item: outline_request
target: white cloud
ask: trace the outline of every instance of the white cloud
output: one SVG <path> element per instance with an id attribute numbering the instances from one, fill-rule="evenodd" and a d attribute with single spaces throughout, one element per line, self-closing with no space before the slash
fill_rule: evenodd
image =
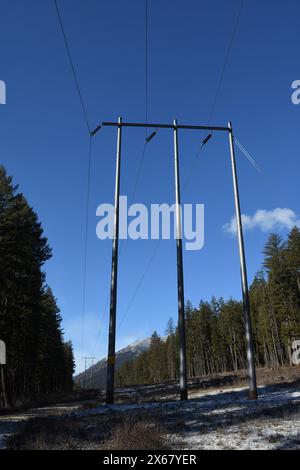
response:
<path id="1" fill-rule="evenodd" d="M 294 226 L 300 226 L 300 220 L 294 211 L 290 209 L 286 208 L 276 208 L 273 210 L 257 210 L 252 216 L 250 215 L 242 214 L 242 218 L 243 228 L 245 231 L 248 230 L 258 229 L 264 232 L 268 232 L 273 230 L 290 229 Z M 227 233 L 236 234 L 236 218 L 234 215 L 231 220 L 222 227 Z"/>

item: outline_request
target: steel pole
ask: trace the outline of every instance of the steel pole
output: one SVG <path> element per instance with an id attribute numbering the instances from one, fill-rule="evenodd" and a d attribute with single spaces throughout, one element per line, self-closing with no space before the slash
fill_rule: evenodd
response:
<path id="1" fill-rule="evenodd" d="M 83 388 L 85 391 L 86 385 L 86 358 L 84 358 L 85 361 L 84 374 Z"/>
<path id="2" fill-rule="evenodd" d="M 7 398 L 6 393 L 5 381 L 4 372 L 4 365 L 1 365 L 0 363 L 1 376 L 1 380 L 2 398 L 4 408 L 7 408 L 8 406 Z"/>
<path id="3" fill-rule="evenodd" d="M 241 214 L 240 205 L 238 184 L 234 148 L 234 142 L 232 126 L 231 122 L 228 123 L 229 133 L 229 137 L 231 160 L 234 193 L 236 216 L 238 242 L 240 262 L 241 279 L 242 287 L 243 305 L 246 339 L 247 354 L 249 383 L 249 399 L 257 399 L 257 392 L 256 375 L 254 359 L 254 353 L 251 320 L 249 295 L 248 286 L 246 266 L 245 253 L 243 235 Z"/>
<path id="4" fill-rule="evenodd" d="M 178 313 L 179 335 L 179 349 L 180 371 L 180 396 L 181 400 L 187 400 L 187 379 L 186 356 L 185 320 L 184 307 L 184 291 L 183 268 L 182 245 L 182 224 L 181 217 L 180 194 L 179 160 L 178 143 L 178 135 L 177 120 L 174 120 L 174 153 L 175 175 L 175 187 L 176 209 L 176 233 L 177 255 L 177 273 L 178 295 Z"/>
<path id="5" fill-rule="evenodd" d="M 300 285 L 299 272 L 297 272 L 296 275 L 297 279 L 297 283 L 299 292 L 300 294 Z"/>
<path id="6" fill-rule="evenodd" d="M 120 170 L 121 148 L 122 126 L 121 128 L 122 118 L 119 116 L 118 123 L 120 124 L 118 128 L 117 142 L 116 168 L 114 214 L 114 234 L 112 252 L 111 286 L 110 295 L 110 308 L 109 331 L 108 358 L 107 359 L 107 382 L 106 403 L 110 404 L 114 402 L 114 386 L 115 364 L 115 349 L 116 327 L 116 315 L 117 293 L 117 281 L 118 259 L 119 220 L 119 204 L 120 182 Z"/>

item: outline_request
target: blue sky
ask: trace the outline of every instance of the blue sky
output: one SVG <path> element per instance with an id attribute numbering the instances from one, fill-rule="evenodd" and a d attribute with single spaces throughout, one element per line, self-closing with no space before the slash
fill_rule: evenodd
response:
<path id="1" fill-rule="evenodd" d="M 107 310 L 99 333 L 100 324 L 109 291 L 111 252 L 111 242 L 96 239 L 96 207 L 103 202 L 113 202 L 114 186 L 116 133 L 115 129 L 104 129 L 95 137 L 93 147 L 89 215 L 86 306 L 82 349 L 82 299 L 88 136 L 52 0 L 1 0 L 0 29 L 0 77 L 7 85 L 7 105 L 0 105 L 0 138 L 1 160 L 38 214 L 53 251 L 53 257 L 46 265 L 47 281 L 54 291 L 61 309 L 66 339 L 73 339 L 79 371 L 82 367 L 81 356 L 105 357 L 107 349 Z M 273 211 L 277 208 L 287 208 L 295 212 L 283 221 L 282 227 L 276 227 L 274 213 L 264 213 L 270 225 L 285 237 L 289 223 L 300 213 L 298 193 L 300 163 L 298 142 L 300 107 L 291 103 L 291 83 L 299 77 L 298 54 L 300 5 L 298 1 L 247 0 L 244 7 L 216 105 L 213 121 L 216 125 L 225 125 L 232 120 L 236 136 L 261 167 L 261 173 L 256 172 L 241 154 L 237 152 L 242 211 L 251 218 L 258 210 Z M 182 123 L 206 123 L 239 6 L 241 1 L 149 0 L 148 73 L 149 99 L 149 121 L 170 122 L 175 118 Z M 59 3 L 90 122 L 93 127 L 103 120 L 116 120 L 119 115 L 129 121 L 143 121 L 145 117 L 145 94 L 144 1 L 60 0 Z M 223 230 L 224 224 L 229 223 L 234 213 L 228 144 L 226 135 L 215 134 L 200 157 L 187 189 L 182 196 L 182 203 L 205 203 L 205 247 L 200 252 L 184 252 L 185 294 L 194 304 L 213 295 L 240 298 L 239 262 L 235 237 Z M 117 346 L 121 347 L 135 340 L 150 335 L 155 328 L 162 334 L 168 318 L 177 316 L 176 267 L 175 241 L 162 242 L 127 316 L 117 332 Z M 162 130 L 148 146 L 135 201 L 146 203 L 174 202 L 172 133 Z M 122 318 L 154 248 L 155 241 L 125 241 L 119 264 L 118 319 Z M 121 194 L 130 196 L 144 142 L 144 131 L 124 131 L 122 162 Z M 268 233 L 257 218 L 251 219 L 245 238 L 250 283 L 262 260 L 261 252 Z M 188 174 L 204 133 L 182 132 L 180 136 L 180 164 L 182 183 Z"/>

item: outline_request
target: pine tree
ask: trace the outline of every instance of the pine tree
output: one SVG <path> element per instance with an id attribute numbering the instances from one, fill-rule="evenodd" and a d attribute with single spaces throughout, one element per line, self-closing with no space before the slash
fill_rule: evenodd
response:
<path id="1" fill-rule="evenodd" d="M 293 227 L 288 236 L 287 245 L 287 257 L 288 267 L 291 271 L 294 277 L 294 282 L 295 286 L 294 289 L 295 291 L 297 286 L 298 295 L 297 296 L 299 301 L 300 295 L 300 229 L 297 227 Z"/>
<path id="2" fill-rule="evenodd" d="M 289 251 L 285 242 L 276 234 L 271 234 L 268 239 L 264 251 L 265 257 L 264 266 L 266 267 L 268 275 L 268 289 L 270 300 L 271 308 L 274 320 L 274 324 L 278 330 L 276 333 L 279 339 L 276 348 L 279 352 L 280 358 L 280 363 L 283 364 L 288 358 L 291 362 L 291 343 L 299 333 L 299 300 L 297 286 L 295 276 L 289 265 Z"/>
<path id="3" fill-rule="evenodd" d="M 37 215 L 27 202 L 23 194 L 17 192 L 18 187 L 12 185 L 12 178 L 7 176 L 5 168 L 1 165 L 0 170 L 0 326 L 1 339 L 5 341 L 7 349 L 7 361 L 6 374 L 8 393 L 8 397 L 32 396 L 41 392 L 48 392 L 60 389 L 65 378 L 63 367 L 64 354 L 62 333 L 60 327 L 60 318 L 55 299 L 49 289 L 45 288 L 45 275 L 43 271 L 43 265 L 51 256 L 51 251 Z M 50 374 L 56 374 L 55 378 L 50 378 Z M 56 363 L 54 357 L 58 358 Z"/>
<path id="4" fill-rule="evenodd" d="M 270 234 L 264 249 L 263 270 L 257 271 L 250 288 L 251 313 L 253 326 L 255 361 L 257 366 L 276 367 L 288 363 L 291 358 L 291 346 L 293 339 L 300 339 L 300 230 L 295 226 L 290 232 L 286 241 L 276 234 Z M 187 350 L 187 368 L 189 377 L 243 369 L 247 366 L 245 342 L 245 329 L 242 302 L 232 299 L 226 300 L 213 297 L 210 303 L 201 301 L 196 309 L 189 300 L 185 307 Z M 166 328 L 167 340 L 162 342 L 156 332 L 152 335 L 151 348 L 131 363 L 122 366 L 120 373 L 124 385 L 130 383 L 154 383 L 165 379 L 172 380 L 179 378 L 178 361 L 179 340 L 178 329 L 174 327 L 173 321 L 169 320 Z M 173 356 L 176 358 L 174 370 Z"/>

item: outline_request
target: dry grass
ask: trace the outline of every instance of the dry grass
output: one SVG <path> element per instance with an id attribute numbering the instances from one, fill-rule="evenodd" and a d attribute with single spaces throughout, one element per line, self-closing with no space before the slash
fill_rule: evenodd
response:
<path id="1" fill-rule="evenodd" d="M 270 369 L 268 368 L 263 368 L 257 369 L 257 377 L 258 385 L 267 385 L 283 383 L 290 383 L 298 381 L 300 378 L 300 366 L 285 366 L 283 367 Z"/>
<path id="2" fill-rule="evenodd" d="M 109 439 L 103 444 L 103 448 L 110 450 L 110 449 L 117 450 L 153 450 L 166 449 L 165 439 L 166 431 L 160 424 L 160 423 L 153 418 L 141 415 L 124 416 L 121 424 L 114 429 Z"/>
<path id="3" fill-rule="evenodd" d="M 149 387 L 145 385 L 134 385 L 128 386 L 126 392 L 121 389 L 116 389 L 116 403 L 143 403 L 157 401 L 172 400 L 178 397 L 179 391 L 178 380 L 173 381 L 166 381 L 165 383 L 153 384 Z M 235 371 L 191 378 L 188 382 L 190 397 L 202 391 L 211 390 L 228 390 L 234 387 L 248 387 L 248 376 L 246 370 Z M 257 379 L 258 385 L 287 384 L 300 381 L 300 366 L 284 366 L 276 368 L 257 368 Z M 98 397 L 105 401 L 105 391 Z"/>
<path id="4" fill-rule="evenodd" d="M 79 417 L 69 416 L 38 418 L 32 419 L 23 424 L 20 433 L 9 438 L 7 442 L 7 449 L 39 449 L 52 450 L 79 449 L 140 450 L 167 449 L 168 431 L 165 422 L 171 430 L 172 435 L 185 427 L 185 421 L 189 419 L 179 413 L 175 418 L 161 414 L 157 411 L 152 410 L 147 412 L 129 411 L 125 414 L 109 410 L 106 414 L 83 416 Z M 257 427 L 266 420 L 279 421 L 300 418 L 300 405 L 296 403 L 287 403 L 274 408 L 262 407 L 242 414 L 229 412 L 223 416 L 223 429 L 256 420 Z M 191 396 L 195 393 L 204 389 L 217 390 L 226 390 L 239 385 L 247 385 L 247 379 L 245 370 L 237 373 L 231 373 L 210 377 L 203 377 L 196 379 L 190 384 Z M 154 387 L 131 387 L 132 393 L 120 391 L 116 401 L 132 401 L 134 396 L 134 401 L 144 402 L 152 401 L 154 396 L 160 401 L 168 399 L 173 395 L 178 397 L 178 383 L 165 388 L 165 384 L 159 384 Z M 278 369 L 258 369 L 258 383 L 262 385 L 275 384 L 278 389 L 284 389 L 292 384 L 300 386 L 300 367 L 285 367 Z M 212 429 L 218 430 L 220 426 L 218 415 L 198 415 L 199 421 L 197 428 L 200 434 L 204 434 Z M 93 396 L 84 396 L 84 400 L 91 399 L 81 403 L 81 407 L 87 410 L 99 405 L 104 399 L 101 394 Z"/>
<path id="5" fill-rule="evenodd" d="M 126 416 L 116 416 L 114 413 L 109 416 L 91 416 L 82 418 L 70 417 L 59 417 L 37 418 L 27 421 L 19 434 L 11 436 L 6 443 L 6 448 L 13 450 L 87 450 L 110 449 L 119 450 L 164 449 L 166 431 L 159 423 L 158 419 L 154 416 L 147 415 L 144 413 L 133 413 Z"/>
<path id="6" fill-rule="evenodd" d="M 16 450 L 54 450 L 79 448 L 73 441 L 77 440 L 77 436 L 80 431 L 78 420 L 51 418 L 35 418 L 25 423 L 25 425 L 20 433 L 9 438 L 6 445 L 7 449 Z"/>

